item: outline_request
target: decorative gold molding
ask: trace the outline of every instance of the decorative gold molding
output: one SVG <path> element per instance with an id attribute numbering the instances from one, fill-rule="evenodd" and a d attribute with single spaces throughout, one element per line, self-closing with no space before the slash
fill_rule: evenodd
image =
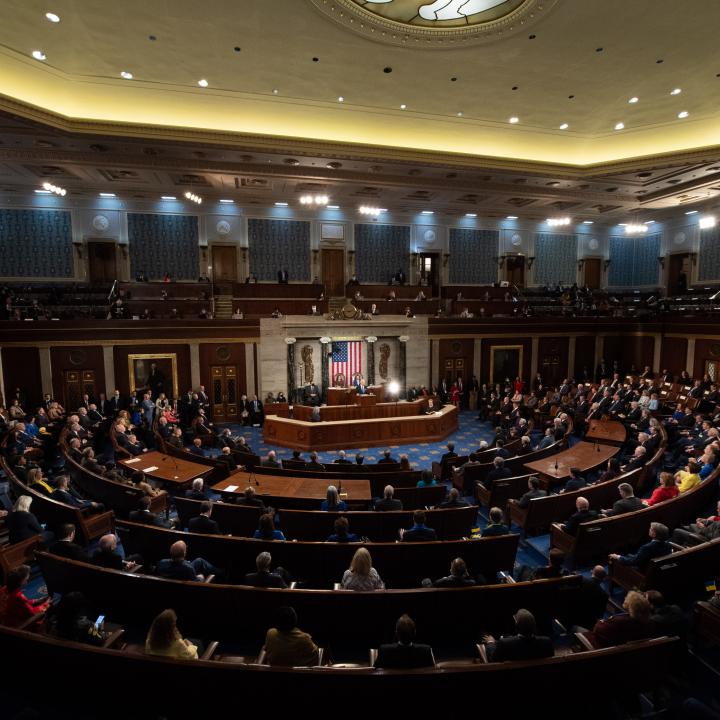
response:
<path id="1" fill-rule="evenodd" d="M 490 355 L 490 361 L 489 374 L 488 378 L 490 383 L 493 383 L 494 372 L 495 350 L 519 350 L 519 364 L 518 371 L 521 378 L 523 374 L 524 346 L 522 345 L 491 345 L 489 349 Z M 515 379 L 511 379 L 512 382 Z"/>
<path id="2" fill-rule="evenodd" d="M 171 359 L 173 387 L 173 396 L 175 399 L 179 398 L 178 385 L 177 362 L 177 353 L 150 353 L 146 354 L 128 354 L 128 378 L 130 393 L 133 394 L 138 388 L 136 384 L 135 368 L 134 363 L 138 360 L 146 360 Z"/>

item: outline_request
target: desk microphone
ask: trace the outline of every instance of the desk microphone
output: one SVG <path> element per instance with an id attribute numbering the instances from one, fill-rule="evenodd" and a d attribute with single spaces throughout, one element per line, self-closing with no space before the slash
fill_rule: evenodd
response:
<path id="1" fill-rule="evenodd" d="M 165 456 L 161 458 L 163 462 L 168 461 L 166 460 L 171 459 L 173 460 L 174 468 L 175 470 L 179 470 L 176 459 L 172 456 Z"/>
<path id="2" fill-rule="evenodd" d="M 557 475 L 558 471 L 558 462 L 556 458 L 554 466 L 555 472 Z"/>

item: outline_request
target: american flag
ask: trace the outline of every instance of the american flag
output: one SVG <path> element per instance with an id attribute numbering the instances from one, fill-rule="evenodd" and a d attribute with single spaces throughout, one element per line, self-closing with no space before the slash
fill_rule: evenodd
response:
<path id="1" fill-rule="evenodd" d="M 333 348 L 331 358 L 331 370 L 330 381 L 332 385 L 335 385 L 336 378 L 339 373 L 344 376 L 346 385 L 350 387 L 354 374 L 362 372 L 362 341 L 339 341 L 333 343 Z"/>

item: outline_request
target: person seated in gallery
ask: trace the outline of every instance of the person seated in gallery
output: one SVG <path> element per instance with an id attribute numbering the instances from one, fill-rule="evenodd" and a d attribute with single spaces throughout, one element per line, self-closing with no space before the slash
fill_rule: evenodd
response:
<path id="1" fill-rule="evenodd" d="M 259 517 L 258 529 L 253 533 L 253 538 L 264 540 L 273 540 L 284 541 L 285 537 L 283 533 L 275 528 L 274 517 L 274 513 L 268 512 Z"/>
<path id="2" fill-rule="evenodd" d="M 314 451 L 310 453 L 310 460 L 306 465 L 306 469 L 318 472 L 322 472 L 327 471 L 325 467 L 319 460 L 317 452 Z"/>
<path id="3" fill-rule="evenodd" d="M 275 451 L 271 449 L 265 459 L 261 461 L 261 467 L 280 468 L 281 466 L 280 462 L 277 460 Z"/>
<path id="4" fill-rule="evenodd" d="M 357 453 L 355 457 L 355 463 L 356 467 L 360 467 L 364 471 L 368 471 L 368 468 L 363 465 L 364 461 L 364 455 L 361 453 Z"/>
<path id="5" fill-rule="evenodd" d="M 265 510 L 265 505 L 262 499 L 258 498 L 255 490 L 252 486 L 248 486 L 242 494 L 234 496 L 234 500 L 235 504 L 256 507 Z"/>
<path id="6" fill-rule="evenodd" d="M 236 308 L 231 316 L 233 320 L 243 320 L 244 318 L 244 314 L 240 308 Z"/>
<path id="7" fill-rule="evenodd" d="M 435 477 L 431 471 L 426 469 L 421 472 L 421 478 L 417 481 L 416 487 L 423 488 L 437 485 L 437 481 Z"/>
<path id="8" fill-rule="evenodd" d="M 321 503 L 320 510 L 331 512 L 343 512 L 347 510 L 347 504 L 339 498 L 338 490 L 335 486 L 331 485 L 327 487 L 326 499 Z"/>
<path id="9" fill-rule="evenodd" d="M 372 559 L 370 553 L 365 547 L 361 547 L 355 553 L 352 559 L 349 569 L 345 570 L 340 585 L 343 590 L 364 591 L 385 590 L 385 585 L 374 567 L 372 567 Z"/>
<path id="10" fill-rule="evenodd" d="M 489 662 L 495 662 L 529 660 L 550 657 L 554 656 L 554 649 L 552 641 L 549 637 L 536 635 L 536 621 L 532 613 L 526 609 L 522 608 L 515 613 L 514 617 L 517 633 L 516 635 L 502 637 L 497 640 L 492 635 L 485 635 L 482 639 L 485 644 Z"/>
<path id="11" fill-rule="evenodd" d="M 416 542 L 433 541 L 437 540 L 437 535 L 434 529 L 426 525 L 426 514 L 424 510 L 415 510 L 413 514 L 414 525 L 409 529 L 400 529 L 399 533 L 400 539 L 404 542 Z"/>
<path id="12" fill-rule="evenodd" d="M 282 460 L 282 464 L 283 468 L 287 469 L 304 470 L 306 466 L 307 462 L 303 459 L 301 450 L 292 450 L 292 458 L 286 458 Z"/>
<path id="13" fill-rule="evenodd" d="M 383 497 L 375 500 L 373 504 L 373 509 L 377 511 L 399 511 L 403 509 L 403 504 L 401 500 L 394 498 L 394 489 L 392 485 L 387 485 L 384 489 Z"/>
<path id="14" fill-rule="evenodd" d="M 432 583 L 433 587 L 445 588 L 450 587 L 466 587 L 476 585 L 475 581 L 468 571 L 465 561 L 458 557 L 453 560 L 450 567 L 450 574 L 437 580 Z"/>
<path id="15" fill-rule="evenodd" d="M 482 537 L 492 537 L 510 534 L 510 528 L 504 521 L 504 517 L 502 509 L 498 507 L 492 507 L 489 512 L 489 521 L 487 526 L 483 530 L 481 534 Z"/>
<path id="16" fill-rule="evenodd" d="M 177 627 L 177 616 L 174 610 L 166 609 L 159 614 L 152 623 L 145 642 L 145 653 L 149 655 L 163 656 L 180 660 L 198 660 L 198 647 L 187 638 L 183 638 Z"/>
<path id="17" fill-rule="evenodd" d="M 346 458 L 346 453 L 343 449 L 338 452 L 338 458 L 333 461 L 333 464 L 352 464 L 352 462 Z"/>
<path id="18" fill-rule="evenodd" d="M 265 658 L 268 665 L 289 667 L 308 666 L 318 665 L 319 660 L 319 650 L 308 633 L 301 631 L 297 626 L 298 619 L 295 610 L 291 607 L 279 607 L 275 614 L 275 627 L 268 629 L 264 644 Z"/>
<path id="19" fill-rule="evenodd" d="M 286 589 L 287 585 L 282 575 L 277 571 L 283 568 L 272 570 L 272 555 L 268 552 L 260 552 L 256 558 L 256 572 L 252 573 L 247 573 L 244 578 L 243 584 L 255 587 L 266 588 L 273 588 Z"/>
<path id="20" fill-rule="evenodd" d="M 318 406 L 321 404 L 320 391 L 318 385 L 311 381 L 305 388 L 303 392 L 303 400 L 305 405 L 314 406 Z"/>
<path id="21" fill-rule="evenodd" d="M 370 315 L 375 316 L 379 315 L 380 313 L 376 303 L 372 303 L 371 306 L 369 313 Z"/>
<path id="22" fill-rule="evenodd" d="M 347 517 L 341 516 L 334 521 L 334 532 L 327 538 L 326 542 L 349 543 L 360 542 L 361 538 L 357 535 L 349 531 L 349 521 Z"/>
<path id="23" fill-rule="evenodd" d="M 595 648 L 611 647 L 652 637 L 655 633 L 655 629 L 651 619 L 652 613 L 652 607 L 643 593 L 632 590 L 626 595 L 623 605 L 626 612 L 617 614 L 605 619 L 598 620 L 591 632 L 587 633 L 587 638 Z"/>
<path id="24" fill-rule="evenodd" d="M 274 310 L 272 311 L 271 316 L 273 318 L 278 319 L 276 318 L 281 318 L 283 317 L 282 313 L 279 308 L 279 307 L 276 306 Z"/>
<path id="25" fill-rule="evenodd" d="M 316 304 L 312 304 L 310 308 L 306 314 L 309 316 L 322 316 L 322 312 L 320 312 Z"/>
<path id="26" fill-rule="evenodd" d="M 388 669 L 412 669 L 430 667 L 434 667 L 435 663 L 432 649 L 429 645 L 415 644 L 416 630 L 415 622 L 406 613 L 397 620 L 395 631 L 396 643 L 380 645 L 374 667 Z"/>

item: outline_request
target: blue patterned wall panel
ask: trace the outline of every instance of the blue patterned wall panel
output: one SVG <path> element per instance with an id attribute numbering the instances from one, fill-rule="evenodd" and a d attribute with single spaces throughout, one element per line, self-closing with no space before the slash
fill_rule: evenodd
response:
<path id="1" fill-rule="evenodd" d="M 609 240 L 609 257 L 611 261 L 608 274 L 608 286 L 613 287 L 637 287 L 658 284 L 658 276 L 659 266 L 656 258 L 660 255 L 661 241 L 661 233 L 656 233 L 651 235 L 635 237 L 621 236 L 611 236 Z"/>
<path id="2" fill-rule="evenodd" d="M 22 210 L 6 209 L 0 211 L 0 277 L 33 277 L 70 278 L 74 277 L 71 219 L 71 212 L 48 210 Z"/>
<path id="3" fill-rule="evenodd" d="M 287 268 L 290 280 L 310 281 L 310 223 L 303 221 L 273 220 L 266 219 L 248 219 L 248 232 L 250 256 L 250 271 L 256 275 L 259 280 L 268 280 L 277 281 L 278 270 Z"/>
<path id="4" fill-rule="evenodd" d="M 483 230 L 451 228 L 449 236 L 449 280 L 451 284 L 491 284 L 497 281 L 497 263 L 495 259 L 499 253 L 499 232 L 494 230 Z"/>
<path id="5" fill-rule="evenodd" d="M 129 253 L 131 265 L 131 277 L 135 277 L 142 269 L 150 280 L 162 279 L 167 272 L 173 280 L 196 280 L 199 275 L 198 224 L 198 216 L 177 215 L 141 214 L 129 213 L 127 217 L 128 223 Z"/>
<path id="6" fill-rule="evenodd" d="M 356 274 L 361 283 L 388 283 L 401 267 L 407 279 L 409 276 L 410 226 L 355 224 Z"/>
<path id="7" fill-rule="evenodd" d="M 537 233 L 535 239 L 534 284 L 540 286 L 554 286 L 560 283 L 564 285 L 571 285 L 576 281 L 577 265 L 577 236 L 548 233 Z"/>
<path id="8" fill-rule="evenodd" d="M 698 279 L 701 281 L 715 281 L 720 280 L 720 229 L 716 228 L 700 231 L 700 242 L 698 272 Z"/>

